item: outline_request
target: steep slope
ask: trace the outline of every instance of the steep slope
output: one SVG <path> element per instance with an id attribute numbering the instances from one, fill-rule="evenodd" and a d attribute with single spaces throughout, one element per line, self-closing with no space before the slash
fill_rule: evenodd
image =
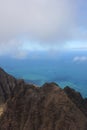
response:
<path id="1" fill-rule="evenodd" d="M 83 112 L 70 100 L 65 92 L 60 88 L 53 83 L 49 84 L 46 84 L 44 85 L 40 88 L 36 87 L 33 85 L 26 85 L 23 87 L 21 89 L 13 98 L 8 100 L 6 110 L 0 122 L 0 130 L 87 130 L 87 119 Z"/>
<path id="2" fill-rule="evenodd" d="M 45 83 L 42 87 L 38 87 L 34 85 L 28 84 L 27 84 L 22 80 L 17 80 L 13 77 L 9 75 L 2 70 L 0 70 L 0 77 L 0 82 L 5 89 L 7 89 L 6 94 L 9 95 L 6 99 L 5 102 L 4 113 L 1 115 L 0 120 L 0 130 L 87 130 L 87 114 L 86 116 L 87 110 L 86 108 L 87 104 L 86 99 L 83 99 L 81 95 L 77 92 L 76 92 L 72 89 L 68 87 L 64 88 L 66 89 L 62 89 L 55 83 Z M 84 102 L 84 104 L 81 103 Z M 0 96 L 3 97 L 5 96 Z"/>
<path id="3" fill-rule="evenodd" d="M 5 72 L 1 67 L 0 69 L 0 103 L 5 102 L 9 97 L 11 95 L 16 83 L 16 79 L 10 75 Z"/>
<path id="4" fill-rule="evenodd" d="M 64 88 L 64 90 L 67 95 L 71 100 L 74 104 L 75 103 L 78 108 L 87 116 L 87 98 L 83 99 L 83 98 L 80 93 L 75 91 L 75 90 L 70 88 L 70 86 L 69 88 L 68 86 Z"/>
<path id="5" fill-rule="evenodd" d="M 14 90 L 18 83 L 19 85 L 22 81 L 22 83 L 25 81 L 21 80 L 18 80 L 16 79 L 12 76 L 8 74 L 1 68 L 0 69 L 0 104 L 1 104 L 5 102 L 6 102 L 7 99 L 14 94 Z"/>

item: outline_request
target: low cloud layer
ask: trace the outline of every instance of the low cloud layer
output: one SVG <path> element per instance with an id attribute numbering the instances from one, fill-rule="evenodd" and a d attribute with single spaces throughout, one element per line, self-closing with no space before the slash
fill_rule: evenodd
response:
<path id="1" fill-rule="evenodd" d="M 44 41 L 54 40 L 55 38 L 62 39 L 69 37 L 70 32 L 74 23 L 75 18 L 74 20 L 75 14 L 73 4 L 70 0 L 12 0 L 2 0 L 0 2 L 0 35 L 2 36 L 0 39 L 4 40 L 7 39 L 18 36 L 25 35 L 32 39 Z"/>
<path id="2" fill-rule="evenodd" d="M 76 62 L 87 62 L 87 56 L 77 56 L 73 58 L 73 61 Z"/>
<path id="3" fill-rule="evenodd" d="M 25 54 L 26 56 L 25 50 L 23 50 L 22 46 L 26 46 L 26 40 L 24 41 L 23 39 L 27 39 L 27 45 L 29 40 L 29 44 L 28 48 L 30 46 L 33 48 L 34 45 L 38 44 L 40 46 L 47 48 L 52 48 L 61 44 L 63 44 L 63 45 L 68 41 L 75 39 L 81 38 L 81 39 L 86 37 L 86 32 L 84 33 L 82 33 L 81 29 L 78 29 L 77 24 L 77 8 L 76 10 L 77 5 L 76 1 L 72 0 L 7 0 L 0 0 L 0 54 L 5 54 L 10 53 L 17 56 L 18 52 L 20 56 L 20 54 Z"/>

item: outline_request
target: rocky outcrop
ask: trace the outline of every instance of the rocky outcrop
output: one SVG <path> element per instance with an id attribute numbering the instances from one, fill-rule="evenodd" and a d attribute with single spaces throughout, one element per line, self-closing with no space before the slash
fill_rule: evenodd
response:
<path id="1" fill-rule="evenodd" d="M 71 89 L 71 88 L 67 86 L 67 87 L 64 88 L 64 90 L 67 95 L 71 100 L 74 104 L 75 103 L 78 108 L 87 116 L 87 99 L 86 98 L 84 99 L 79 92 L 77 92 L 73 89 Z"/>
<path id="2" fill-rule="evenodd" d="M 0 69 L 0 104 L 4 103 L 4 101 L 5 103 L 7 99 L 11 96 L 13 96 L 15 87 L 19 84 L 20 87 L 22 83 L 23 84 L 24 81 L 22 80 L 18 80 L 16 79 L 12 76 L 8 74 L 1 68 Z"/>
<path id="3" fill-rule="evenodd" d="M 0 69 L 0 103 L 5 102 L 13 92 L 14 86 L 15 88 L 16 80 L 16 79 L 8 74 L 1 68 Z"/>
<path id="4" fill-rule="evenodd" d="M 80 104 L 83 99 L 84 101 L 85 106 L 87 106 L 87 100 L 82 98 L 82 96 L 77 92 L 76 92 L 70 88 L 61 89 L 57 84 L 53 83 L 45 83 L 42 87 L 38 87 L 34 85 L 30 84 L 27 84 L 22 81 L 16 81 L 17 83 L 13 90 L 13 94 L 6 102 L 6 107 L 2 116 L 1 115 L 0 124 L 0 130 L 87 130 L 87 117 L 85 112 L 83 111 L 84 107 L 81 103 L 81 108 L 77 105 Z M 87 111 L 86 108 L 85 111 Z"/>

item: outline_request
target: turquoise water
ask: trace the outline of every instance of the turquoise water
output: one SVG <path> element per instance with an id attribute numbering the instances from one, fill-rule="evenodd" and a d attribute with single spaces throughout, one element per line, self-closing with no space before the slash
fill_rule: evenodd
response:
<path id="1" fill-rule="evenodd" d="M 26 82 L 37 84 L 39 86 L 43 85 L 46 82 L 54 82 L 58 83 L 61 87 L 69 86 L 81 92 L 83 96 L 87 97 L 87 62 L 73 62 L 72 58 L 73 60 L 74 55 L 64 55 L 59 58 L 53 59 L 40 59 L 34 60 L 36 59 L 17 60 L 9 59 L 9 61 L 6 57 L 5 59 L 3 58 L 0 59 L 0 66 L 4 68 L 7 72 L 18 78 L 22 78 L 25 79 Z"/>

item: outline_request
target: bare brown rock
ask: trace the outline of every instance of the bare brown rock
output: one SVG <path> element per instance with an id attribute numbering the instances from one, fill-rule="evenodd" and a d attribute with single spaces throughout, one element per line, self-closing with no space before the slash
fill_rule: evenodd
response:
<path id="1" fill-rule="evenodd" d="M 78 108 L 87 116 L 87 99 L 86 98 L 84 99 L 79 92 L 77 92 L 73 89 L 71 89 L 71 88 L 67 86 L 67 87 L 64 88 L 64 90 L 67 95 L 71 100 L 74 104 L 75 103 Z"/>
<path id="2" fill-rule="evenodd" d="M 0 69 L 0 104 L 6 101 L 9 97 L 10 96 L 12 95 L 14 87 L 16 86 L 16 79 L 12 76 L 8 74 L 1 68 Z"/>
<path id="3" fill-rule="evenodd" d="M 41 87 L 37 87 L 34 85 L 27 84 L 21 81 L 22 82 L 19 81 L 16 85 L 13 92 L 14 92 L 13 96 L 12 96 L 7 100 L 6 104 L 6 108 L 0 120 L 0 130 L 87 130 L 87 117 L 85 112 L 83 111 L 84 107 L 81 103 L 81 109 L 79 106 L 82 100 L 84 100 L 84 103 L 86 107 L 87 105 L 87 100 L 82 98 L 82 96 L 73 90 L 69 88 L 61 89 L 57 84 L 53 83 L 46 83 Z M 84 110 L 87 112 L 87 109 Z M 74 94 L 74 98 L 73 96 Z"/>
<path id="4" fill-rule="evenodd" d="M 7 99 L 11 96 L 13 96 L 15 87 L 19 85 L 21 88 L 22 84 L 23 86 L 24 80 L 20 79 L 19 80 L 14 78 L 14 77 L 5 72 L 1 67 L 0 69 L 0 104 L 4 103 L 4 101 L 5 103 Z"/>

